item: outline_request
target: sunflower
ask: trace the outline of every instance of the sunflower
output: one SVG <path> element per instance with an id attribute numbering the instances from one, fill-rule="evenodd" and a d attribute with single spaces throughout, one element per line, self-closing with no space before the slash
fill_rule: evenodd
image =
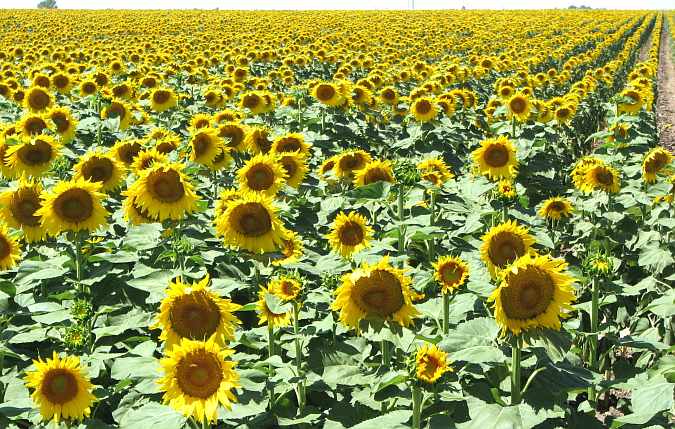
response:
<path id="1" fill-rule="evenodd" d="M 541 207 L 537 213 L 540 217 L 551 220 L 559 220 L 564 217 L 570 217 L 573 209 L 571 202 L 567 199 L 562 197 L 551 197 L 543 202 Z"/>
<path id="2" fill-rule="evenodd" d="M 72 140 L 76 133 L 77 121 L 73 117 L 70 111 L 65 108 L 58 107 L 50 109 L 45 116 L 54 123 L 54 129 L 61 137 L 62 143 L 67 144 Z"/>
<path id="3" fill-rule="evenodd" d="M 496 189 L 497 195 L 501 198 L 507 200 L 515 199 L 517 196 L 516 187 L 511 179 L 501 179 L 498 183 Z"/>
<path id="4" fill-rule="evenodd" d="M 642 93 L 638 90 L 631 88 L 623 90 L 620 94 L 621 101 L 617 105 L 619 113 L 625 112 L 630 114 L 634 114 L 640 111 L 645 101 Z"/>
<path id="5" fill-rule="evenodd" d="M 369 265 L 365 263 L 359 268 L 342 276 L 342 283 L 335 291 L 336 299 L 331 305 L 331 309 L 339 312 L 339 320 L 348 327 L 359 331 L 360 320 L 368 319 L 385 320 L 404 326 L 410 325 L 413 319 L 418 317 L 419 313 L 412 303 L 414 292 L 410 287 L 411 279 L 405 275 L 403 270 L 392 267 L 385 256 L 375 265 Z"/>
<path id="6" fill-rule="evenodd" d="M 231 150 L 228 146 L 220 145 L 219 152 L 211 163 L 208 167 L 210 170 L 217 171 L 221 170 L 225 168 L 230 165 L 233 160 L 232 156 L 230 154 Z"/>
<path id="7" fill-rule="evenodd" d="M 447 353 L 441 350 L 435 344 L 426 344 L 418 349 L 416 356 L 416 374 L 418 379 L 426 383 L 435 383 L 444 373 L 454 371 L 448 366 Z"/>
<path id="8" fill-rule="evenodd" d="M 268 292 L 273 294 L 285 301 L 292 301 L 297 299 L 302 289 L 302 285 L 300 281 L 294 277 L 284 276 L 273 279 L 268 285 Z"/>
<path id="9" fill-rule="evenodd" d="M 351 212 L 347 214 L 340 212 L 336 217 L 331 226 L 331 232 L 326 236 L 333 251 L 347 258 L 369 246 L 373 235 L 373 230 L 368 224 L 364 216 L 356 212 Z"/>
<path id="10" fill-rule="evenodd" d="M 303 254 L 304 248 L 301 237 L 295 232 L 287 229 L 286 234 L 286 238 L 282 239 L 278 257 L 272 258 L 271 263 L 276 266 L 282 266 L 294 263 L 301 259 Z"/>
<path id="11" fill-rule="evenodd" d="M 39 86 L 31 86 L 25 93 L 24 104 L 27 109 L 35 113 L 43 112 L 50 108 L 53 103 L 53 97 L 46 88 Z"/>
<path id="12" fill-rule="evenodd" d="M 450 293 L 463 285 L 466 281 L 469 275 L 469 267 L 461 258 L 450 256 L 442 256 L 433 264 L 434 270 L 434 277 L 441 286 L 443 294 Z"/>
<path id="13" fill-rule="evenodd" d="M 531 104 L 528 97 L 521 93 L 517 93 L 511 97 L 508 101 L 506 105 L 508 110 L 509 117 L 515 117 L 518 121 L 522 122 L 527 120 L 530 114 L 531 110 Z"/>
<path id="14" fill-rule="evenodd" d="M 481 257 L 488 269 L 491 275 L 495 277 L 499 269 L 503 269 L 518 258 L 528 253 L 535 241 L 529 234 L 527 229 L 519 225 L 514 221 L 508 221 L 499 225 L 493 227 L 485 234 L 481 238 L 483 242 L 481 249 Z"/>
<path id="15" fill-rule="evenodd" d="M 250 92 L 244 93 L 241 97 L 239 105 L 240 109 L 249 109 L 252 115 L 256 115 L 265 112 L 267 108 L 264 98 L 261 95 L 259 91 L 252 91 Z"/>
<path id="16" fill-rule="evenodd" d="M 393 86 L 388 86 L 381 89 L 379 93 L 379 99 L 385 104 L 389 105 L 394 106 L 398 104 L 399 96 L 398 91 Z"/>
<path id="17" fill-rule="evenodd" d="M 487 139 L 482 141 L 479 148 L 475 149 L 472 153 L 473 160 L 480 173 L 487 176 L 491 179 L 512 178 L 517 173 L 518 161 L 513 143 L 504 136 L 501 136 L 495 139 Z"/>
<path id="18" fill-rule="evenodd" d="M 21 250 L 16 240 L 10 235 L 7 227 L 4 223 L 0 223 L 0 270 L 6 271 L 14 267 L 17 263 L 21 256 Z"/>
<path id="19" fill-rule="evenodd" d="M 219 136 L 217 130 L 210 128 L 201 128 L 194 131 L 190 139 L 190 145 L 191 149 L 190 160 L 207 166 L 211 165 L 216 157 L 222 152 L 223 142 Z"/>
<path id="20" fill-rule="evenodd" d="M 152 90 L 149 97 L 152 110 L 156 112 L 163 112 L 176 106 L 177 104 L 177 99 L 176 95 L 172 89 L 166 88 L 157 88 Z"/>
<path id="21" fill-rule="evenodd" d="M 184 338 L 200 341 L 212 340 L 221 346 L 234 339 L 234 331 L 240 320 L 232 314 L 241 307 L 227 299 L 222 298 L 209 289 L 209 279 L 208 275 L 198 282 L 189 284 L 182 282 L 180 278 L 170 282 L 166 292 L 166 296 L 160 304 L 158 319 L 154 327 L 163 329 L 159 339 L 165 341 L 165 350 L 169 350 L 177 344 Z"/>
<path id="22" fill-rule="evenodd" d="M 571 104 L 567 103 L 562 105 L 554 110 L 554 114 L 553 115 L 555 119 L 559 124 L 563 124 L 567 123 L 572 120 L 575 113 L 575 107 Z"/>
<path id="23" fill-rule="evenodd" d="M 40 408 L 40 413 L 44 420 L 53 420 L 58 423 L 63 419 L 80 420 L 90 415 L 90 407 L 96 397 L 91 393 L 93 386 L 81 368 L 79 358 L 75 356 L 69 356 L 62 359 L 53 351 L 53 357 L 44 361 L 40 359 L 32 361 L 37 369 L 26 373 L 25 380 L 27 387 L 35 389 L 31 396 L 36 405 Z"/>
<path id="24" fill-rule="evenodd" d="M 348 150 L 336 156 L 334 168 L 335 174 L 338 177 L 351 177 L 355 172 L 364 168 L 372 159 L 368 153 L 362 150 Z"/>
<path id="25" fill-rule="evenodd" d="M 131 106 L 127 102 L 120 99 L 115 99 L 111 101 L 110 105 L 103 109 L 101 113 L 101 118 L 106 119 L 119 118 L 119 130 L 125 130 L 130 125 L 132 118 Z"/>
<path id="26" fill-rule="evenodd" d="M 125 165 L 130 167 L 138 155 L 143 149 L 143 147 L 139 141 L 134 139 L 128 139 L 117 141 L 111 150 L 114 157 Z"/>
<path id="27" fill-rule="evenodd" d="M 172 348 L 160 362 L 164 375 L 158 382 L 161 391 L 164 391 L 163 402 L 187 416 L 193 417 L 200 422 L 206 421 L 213 422 L 218 421 L 218 406 L 222 405 L 229 409 L 236 400 L 234 389 L 240 387 L 238 374 L 234 368 L 236 363 L 226 359 L 235 352 L 230 349 L 222 348 L 213 341 L 194 341 L 184 338 L 177 346 Z"/>
<path id="28" fill-rule="evenodd" d="M 216 219 L 216 231 L 224 240 L 226 245 L 237 247 L 256 253 L 273 252 L 277 250 L 284 239 L 288 239 L 287 232 L 278 218 L 275 207 L 271 198 L 257 193 L 245 193 L 239 198 L 229 202 L 221 216 Z"/>
<path id="29" fill-rule="evenodd" d="M 581 190 L 584 185 L 585 177 L 587 171 L 592 167 L 596 165 L 604 165 L 604 162 L 600 159 L 596 157 L 592 156 L 585 156 L 578 160 L 571 172 L 570 175 L 575 188 Z"/>
<path id="30" fill-rule="evenodd" d="M 108 213 L 101 202 L 105 196 L 100 191 L 100 184 L 91 182 L 82 178 L 59 182 L 49 191 L 43 191 L 41 196 L 42 206 L 34 214 L 41 218 L 41 224 L 48 234 L 55 236 L 65 231 L 93 231 L 105 224 Z"/>
<path id="31" fill-rule="evenodd" d="M 303 135 L 299 133 L 289 133 L 276 138 L 272 144 L 270 151 L 271 153 L 279 155 L 287 153 L 296 153 L 301 156 L 304 157 L 308 156 L 310 151 L 311 145 L 306 142 Z"/>
<path id="32" fill-rule="evenodd" d="M 671 154 L 668 150 L 661 147 L 655 147 L 648 152 L 643 159 L 642 168 L 643 180 L 648 183 L 653 183 L 657 180 L 657 175 L 661 172 L 669 173 L 667 166 L 672 162 L 673 158 Z"/>
<path id="33" fill-rule="evenodd" d="M 131 165 L 131 168 L 135 173 L 140 175 L 142 172 L 152 167 L 152 166 L 169 162 L 169 157 L 165 154 L 158 151 L 156 147 L 148 148 L 149 149 L 142 150 L 136 155 Z"/>
<path id="34" fill-rule="evenodd" d="M 417 164 L 417 168 L 420 172 L 420 175 L 422 179 L 432 183 L 436 186 L 442 186 L 447 181 L 455 177 L 443 160 L 438 158 L 431 158 L 422 161 Z"/>
<path id="35" fill-rule="evenodd" d="M 365 165 L 364 167 L 355 173 L 354 182 L 356 186 L 363 186 L 381 181 L 391 183 L 395 182 L 393 171 L 390 161 L 373 160 Z"/>
<path id="36" fill-rule="evenodd" d="M 0 194 L 0 218 L 12 228 L 21 229 L 24 235 L 24 239 L 29 243 L 43 240 L 46 234 L 41 226 L 41 218 L 34 213 L 41 207 L 40 197 L 42 190 L 41 184 L 22 178 L 19 183 L 17 188 L 5 191 Z"/>
<path id="37" fill-rule="evenodd" d="M 45 130 L 49 128 L 48 124 L 45 118 L 38 114 L 34 114 L 28 113 L 21 118 L 17 123 L 15 128 L 18 134 L 24 137 L 28 137 L 35 136 L 41 134 Z"/>
<path id="38" fill-rule="evenodd" d="M 253 154 L 264 153 L 268 153 L 271 147 L 271 143 L 269 140 L 269 135 L 270 131 L 266 127 L 255 126 L 247 129 L 246 135 L 243 143 L 247 150 Z"/>
<path id="39" fill-rule="evenodd" d="M 80 95 L 83 96 L 87 96 L 95 94 L 98 90 L 98 86 L 95 80 L 85 80 L 80 83 L 79 87 Z"/>
<path id="40" fill-rule="evenodd" d="M 12 169 L 13 173 L 17 176 L 25 175 L 34 177 L 38 177 L 50 169 L 52 163 L 59 155 L 61 146 L 59 142 L 51 136 L 42 134 L 32 138 L 28 141 L 23 142 L 9 147 L 6 153 L 6 165 Z"/>
<path id="41" fill-rule="evenodd" d="M 237 173 L 237 179 L 241 190 L 245 192 L 251 192 L 260 193 L 271 196 L 275 195 L 284 184 L 287 174 L 283 166 L 278 162 L 276 156 L 262 154 L 258 154 L 247 161 L 244 166 L 239 169 Z"/>
<path id="42" fill-rule="evenodd" d="M 139 225 L 149 223 L 154 223 L 159 222 L 158 218 L 151 216 L 148 211 L 139 206 L 136 202 L 136 197 L 133 195 L 129 195 L 129 190 L 127 190 L 122 193 L 126 197 L 122 205 L 124 219 L 128 221 L 133 225 Z"/>
<path id="43" fill-rule="evenodd" d="M 410 110 L 415 119 L 419 122 L 428 122 L 434 119 L 438 115 L 438 110 L 433 99 L 428 97 L 420 97 L 413 101 L 412 105 Z"/>
<path id="44" fill-rule="evenodd" d="M 339 89 L 334 83 L 323 82 L 319 83 L 312 88 L 311 95 L 323 104 L 330 106 L 338 106 L 342 104 L 344 100 L 340 93 Z"/>
<path id="45" fill-rule="evenodd" d="M 616 169 L 608 165 L 602 163 L 591 166 L 586 170 L 580 190 L 586 193 L 590 193 L 595 190 L 601 190 L 610 193 L 617 193 L 620 188 L 620 174 Z"/>
<path id="46" fill-rule="evenodd" d="M 289 326 L 291 322 L 291 315 L 292 311 L 290 310 L 279 313 L 274 312 L 268 305 L 267 300 L 268 300 L 267 295 L 270 294 L 276 296 L 280 299 L 278 296 L 273 294 L 265 288 L 261 286 L 258 294 L 257 309 L 258 311 L 259 325 L 267 324 L 272 328 Z"/>
<path id="47" fill-rule="evenodd" d="M 226 188 L 221 191 L 218 201 L 215 203 L 214 212 L 216 218 L 220 216 L 225 210 L 229 202 L 239 199 L 241 195 L 239 191 L 233 188 Z"/>
<path id="48" fill-rule="evenodd" d="M 566 316 L 565 311 L 574 309 L 570 304 L 575 298 L 573 287 L 574 279 L 566 270 L 567 265 L 563 260 L 553 259 L 549 256 L 532 255 L 528 254 L 518 259 L 509 268 L 501 273 L 499 287 L 493 291 L 487 301 L 494 303 L 496 323 L 501 327 L 502 336 L 508 331 L 516 335 L 526 330 L 542 327 L 559 330 L 561 325 L 560 318 Z"/>
<path id="49" fill-rule="evenodd" d="M 122 163 L 110 155 L 103 152 L 99 149 L 88 153 L 81 157 L 79 161 L 74 167 L 75 174 L 73 178 L 78 179 L 83 178 L 89 181 L 100 183 L 102 192 L 113 190 L 120 186 L 125 168 Z"/>
<path id="50" fill-rule="evenodd" d="M 223 139 L 225 139 L 225 145 L 231 149 L 242 153 L 246 148 L 245 142 L 247 129 L 245 125 L 234 122 L 226 122 L 218 126 L 218 136 Z"/>
<path id="51" fill-rule="evenodd" d="M 163 221 L 168 219 L 179 220 L 195 210 L 198 198 L 192 185 L 183 171 L 185 165 L 175 162 L 155 164 L 142 172 L 138 180 L 129 188 L 128 197 L 135 196 L 135 204 L 142 210 L 147 212 L 150 217 Z"/>
<path id="52" fill-rule="evenodd" d="M 277 159 L 277 161 L 282 167 L 286 175 L 286 184 L 291 187 L 298 188 L 303 181 L 308 171 L 308 168 L 304 158 L 298 153 L 282 153 Z"/>
<path id="53" fill-rule="evenodd" d="M 197 113 L 191 117 L 190 122 L 189 128 L 193 128 L 191 129 L 196 130 L 203 128 L 207 128 L 210 127 L 211 122 L 213 118 L 211 115 L 202 113 Z"/>

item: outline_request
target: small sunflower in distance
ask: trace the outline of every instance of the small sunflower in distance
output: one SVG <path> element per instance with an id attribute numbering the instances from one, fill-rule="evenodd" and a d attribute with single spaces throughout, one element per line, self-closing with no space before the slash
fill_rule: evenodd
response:
<path id="1" fill-rule="evenodd" d="M 419 313 L 412 303 L 415 294 L 410 285 L 412 280 L 405 275 L 403 270 L 392 267 L 385 256 L 375 265 L 369 265 L 365 263 L 359 268 L 342 276 L 342 283 L 335 292 L 336 297 L 330 308 L 339 312 L 339 319 L 345 326 L 359 331 L 359 323 L 365 319 L 373 319 L 392 322 L 404 326 L 410 325 L 414 318 L 418 317 Z"/>
<path id="2" fill-rule="evenodd" d="M 434 279 L 441 285 L 442 293 L 446 294 L 455 291 L 465 283 L 469 275 L 469 267 L 461 258 L 450 256 L 442 256 L 433 264 L 434 270 Z"/>
<path id="3" fill-rule="evenodd" d="M 0 270 L 8 270 L 14 267 L 17 263 L 21 256 L 21 250 L 19 245 L 15 239 L 10 235 L 7 227 L 4 223 L 0 223 Z"/>
<path id="4" fill-rule="evenodd" d="M 655 147 L 648 152 L 643 159 L 642 170 L 643 180 L 647 183 L 653 183 L 657 180 L 657 175 L 662 172 L 667 173 L 669 172 L 668 166 L 672 163 L 673 157 L 669 150 L 665 149 L 662 147 Z"/>
<path id="5" fill-rule="evenodd" d="M 481 237 L 483 242 L 481 249 L 481 257 L 493 278 L 496 277 L 497 271 L 506 267 L 511 263 L 520 257 L 528 253 L 535 241 L 529 234 L 527 229 L 519 225 L 514 221 L 508 221 L 491 228 L 488 232 Z"/>
<path id="6" fill-rule="evenodd" d="M 258 295 L 257 308 L 259 321 L 259 325 L 267 324 L 272 329 L 279 327 L 289 326 L 291 322 L 291 314 L 292 312 L 289 308 L 287 311 L 275 312 L 277 309 L 269 307 L 268 302 L 269 298 L 268 295 L 272 295 L 276 297 L 276 299 L 281 300 L 282 298 L 274 294 L 261 286 Z"/>
<path id="7" fill-rule="evenodd" d="M 224 211 L 216 220 L 216 231 L 223 238 L 226 245 L 236 247 L 255 253 L 274 252 L 282 245 L 283 240 L 287 238 L 287 232 L 277 215 L 277 210 L 273 203 L 272 199 L 263 195 L 252 193 L 246 193 L 228 203 Z"/>
<path id="8" fill-rule="evenodd" d="M 492 179 L 512 178 L 517 173 L 518 161 L 513 143 L 504 136 L 501 136 L 495 139 L 487 139 L 482 141 L 479 148 L 475 149 L 472 153 L 473 160 L 480 173 L 487 176 Z"/>
<path id="9" fill-rule="evenodd" d="M 382 182 L 395 183 L 395 180 L 391 162 L 387 160 L 386 161 L 374 160 L 365 165 L 362 169 L 358 170 L 355 174 L 354 181 L 355 185 L 359 187 L 382 181 Z"/>
<path id="10" fill-rule="evenodd" d="M 527 120 L 530 114 L 531 110 L 531 104 L 528 97 L 521 93 L 517 93 L 511 97 L 506 104 L 509 117 L 515 117 L 518 121 L 523 122 Z"/>
<path id="11" fill-rule="evenodd" d="M 447 372 L 451 372 L 453 371 L 451 367 L 449 367 L 447 353 L 441 350 L 435 344 L 425 344 L 420 348 L 418 350 L 416 356 L 416 375 L 419 380 L 430 384 L 434 383 Z"/>
<path id="12" fill-rule="evenodd" d="M 91 182 L 84 179 L 73 179 L 75 180 L 58 182 L 50 191 L 44 191 L 41 197 L 43 206 L 36 211 L 35 216 L 41 217 L 41 224 L 48 234 L 55 236 L 65 231 L 93 231 L 105 224 L 108 213 L 101 202 L 105 195 L 100 192 L 100 184 Z"/>
<path id="13" fill-rule="evenodd" d="M 42 418 L 48 421 L 52 420 L 58 423 L 63 420 L 81 420 L 90 415 L 90 408 L 95 398 L 91 392 L 93 387 L 89 379 L 81 369 L 79 357 L 69 356 L 62 359 L 54 352 L 52 358 L 44 361 L 40 359 L 32 361 L 37 369 L 26 373 L 25 381 L 28 388 L 35 389 L 31 396 L 34 402 L 39 408 Z"/>
<path id="14" fill-rule="evenodd" d="M 45 232 L 41 225 L 41 218 L 35 214 L 42 204 L 40 198 L 43 189 L 39 183 L 22 178 L 16 188 L 7 190 L 0 194 L 0 218 L 10 227 L 22 230 L 25 240 L 29 243 L 43 240 L 45 237 Z"/>
<path id="15" fill-rule="evenodd" d="M 176 106 L 177 104 L 177 98 L 175 94 L 172 89 L 162 88 L 159 88 L 152 90 L 149 97 L 151 105 L 151 109 L 156 112 L 163 112 Z"/>
<path id="16" fill-rule="evenodd" d="M 127 191 L 128 198 L 133 196 L 138 207 L 146 212 L 153 218 L 163 221 L 168 219 L 179 220 L 195 210 L 198 198 L 190 181 L 183 172 L 184 166 L 180 163 L 166 163 L 162 164 L 155 164 L 144 171 L 139 178 Z"/>
<path id="17" fill-rule="evenodd" d="M 365 217 L 357 212 L 351 212 L 347 214 L 340 212 L 332 223 L 331 231 L 326 237 L 329 241 L 331 248 L 337 253 L 348 259 L 354 254 L 369 246 L 370 241 L 373 236 L 373 229 L 369 226 Z"/>
<path id="18" fill-rule="evenodd" d="M 571 216 L 573 208 L 572 203 L 568 199 L 561 197 L 551 197 L 543 202 L 541 207 L 537 213 L 541 217 L 550 220 L 559 220 L 565 217 Z"/>
<path id="19" fill-rule="evenodd" d="M 166 292 L 166 296 L 160 304 L 158 320 L 154 327 L 163 329 L 159 339 L 165 341 L 165 349 L 169 350 L 177 344 L 184 338 L 201 341 L 212 340 L 219 345 L 223 345 L 234 339 L 234 331 L 240 321 L 233 313 L 238 310 L 241 306 L 219 296 L 209 289 L 209 276 L 196 283 L 184 283 L 179 279 L 170 282 Z"/>
<path id="20" fill-rule="evenodd" d="M 493 291 L 487 301 L 494 303 L 495 317 L 503 336 L 507 331 L 517 335 L 526 330 L 541 327 L 559 330 L 561 325 L 560 319 L 566 316 L 565 312 L 573 309 L 571 302 L 575 300 L 574 290 L 572 286 L 575 280 L 566 270 L 567 265 L 563 260 L 553 259 L 549 256 L 532 255 L 528 254 L 518 259 L 507 269 L 501 272 L 499 287 Z"/>
<path id="21" fill-rule="evenodd" d="M 178 345 L 172 348 L 160 362 L 164 375 L 158 382 L 161 391 L 165 392 L 162 401 L 184 415 L 193 417 L 199 422 L 214 422 L 218 420 L 218 406 L 222 405 L 229 409 L 236 400 L 234 389 L 240 387 L 239 376 L 234 368 L 237 363 L 226 359 L 235 352 L 226 348 L 222 348 L 212 340 L 206 342 L 183 339 Z"/>
<path id="22" fill-rule="evenodd" d="M 436 118 L 438 110 L 433 99 L 428 97 L 420 97 L 413 101 L 410 110 L 416 121 L 424 123 L 424 122 L 428 122 Z"/>
<path id="23" fill-rule="evenodd" d="M 244 192 L 250 192 L 259 193 L 270 196 L 275 195 L 283 185 L 287 176 L 286 172 L 275 156 L 263 154 L 259 154 L 246 161 L 244 166 L 239 169 L 237 173 L 237 178 L 240 189 Z"/>
<path id="24" fill-rule="evenodd" d="M 100 183 L 101 187 L 101 191 L 105 192 L 116 189 L 120 186 L 125 168 L 123 164 L 110 155 L 104 153 L 100 150 L 96 150 L 82 156 L 74 168 L 75 173 L 73 178 L 78 179 L 82 178 L 92 182 Z"/>
<path id="25" fill-rule="evenodd" d="M 268 291 L 285 301 L 293 301 L 297 299 L 302 289 L 302 284 L 298 279 L 288 276 L 283 276 L 273 279 L 268 285 Z"/>

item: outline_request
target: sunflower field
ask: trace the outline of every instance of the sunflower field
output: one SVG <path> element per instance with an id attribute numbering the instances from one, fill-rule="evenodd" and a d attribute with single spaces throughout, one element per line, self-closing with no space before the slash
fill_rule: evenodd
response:
<path id="1" fill-rule="evenodd" d="M 663 99 L 660 78 L 675 57 L 675 13 L 640 11 L 391 11 L 387 12 L 49 11 L 3 9 L 0 20 L 0 428 L 191 428 L 459 429 L 522 428 L 672 428 L 675 423 L 675 167 L 672 142 L 662 139 L 656 108 Z"/>

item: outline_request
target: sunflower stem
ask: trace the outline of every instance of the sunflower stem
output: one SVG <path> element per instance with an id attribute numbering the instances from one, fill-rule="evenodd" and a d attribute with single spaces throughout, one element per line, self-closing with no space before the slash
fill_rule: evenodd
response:
<path id="1" fill-rule="evenodd" d="M 413 408 L 412 413 L 412 429 L 421 429 L 421 422 L 422 404 L 423 394 L 420 388 L 417 384 L 413 382 L 411 387 L 412 395 L 412 404 Z"/>
<path id="2" fill-rule="evenodd" d="M 430 226 L 434 226 L 436 222 L 436 189 L 432 189 L 430 197 Z M 435 242 L 434 238 L 428 239 L 428 253 L 429 261 L 433 261 L 435 254 Z"/>
<path id="3" fill-rule="evenodd" d="M 74 243 L 75 268 L 76 286 L 79 293 L 84 294 L 84 289 L 81 281 L 82 279 L 82 236 L 79 231 L 74 233 Z"/>
<path id="4" fill-rule="evenodd" d="M 382 339 L 381 342 L 382 362 L 382 366 L 387 366 L 389 363 L 391 359 L 391 350 L 390 350 L 388 341 L 385 340 L 387 339 Z"/>
<path id="5" fill-rule="evenodd" d="M 299 320 L 300 308 L 300 304 L 295 300 L 293 304 L 294 309 L 293 326 L 294 330 L 295 350 L 295 359 L 297 375 L 300 379 L 297 386 L 298 404 L 298 409 L 299 415 L 304 415 L 305 395 L 304 377 L 302 371 L 302 350 L 300 342 Z"/>
<path id="6" fill-rule="evenodd" d="M 397 204 L 399 225 L 398 238 L 398 248 L 401 258 L 404 254 L 405 250 L 405 226 L 402 224 L 405 218 L 404 209 L 404 186 L 401 184 L 398 189 L 398 195 Z"/>
<path id="7" fill-rule="evenodd" d="M 521 401 L 521 355 L 522 341 L 519 335 L 514 335 L 511 342 L 512 350 L 511 386 L 511 405 L 518 405 Z"/>
<path id="8" fill-rule="evenodd" d="M 592 302 L 590 319 L 591 319 L 590 353 L 590 368 L 594 371 L 598 371 L 598 324 L 599 302 L 599 282 L 597 277 L 593 277 L 592 282 Z M 590 403 L 595 403 L 596 390 L 594 384 L 588 388 L 588 399 Z"/>
<path id="9" fill-rule="evenodd" d="M 211 426 L 206 418 L 204 418 L 201 425 L 202 429 L 210 429 L 211 427 Z"/>
<path id="10" fill-rule="evenodd" d="M 442 324 L 443 334 L 446 335 L 449 333 L 449 312 L 451 300 L 451 293 L 443 293 L 443 320 Z"/>
<path id="11" fill-rule="evenodd" d="M 274 336 L 274 330 L 272 324 L 268 322 L 268 381 L 269 403 L 269 407 L 271 411 L 274 406 L 274 386 L 271 378 L 273 377 L 274 373 L 274 367 L 271 360 L 275 353 Z"/>
<path id="12" fill-rule="evenodd" d="M 512 136 L 515 140 L 516 136 L 516 121 L 515 117 L 516 116 L 512 117 Z"/>

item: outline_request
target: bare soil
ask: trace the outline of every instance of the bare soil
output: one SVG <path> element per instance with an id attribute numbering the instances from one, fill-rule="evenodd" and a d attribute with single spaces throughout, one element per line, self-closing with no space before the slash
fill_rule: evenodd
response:
<path id="1" fill-rule="evenodd" d="M 659 59 L 658 80 L 657 84 L 656 119 L 660 145 L 675 153 L 675 69 L 673 63 L 673 52 L 671 49 L 671 42 L 670 35 L 665 26 L 662 26 Z"/>

